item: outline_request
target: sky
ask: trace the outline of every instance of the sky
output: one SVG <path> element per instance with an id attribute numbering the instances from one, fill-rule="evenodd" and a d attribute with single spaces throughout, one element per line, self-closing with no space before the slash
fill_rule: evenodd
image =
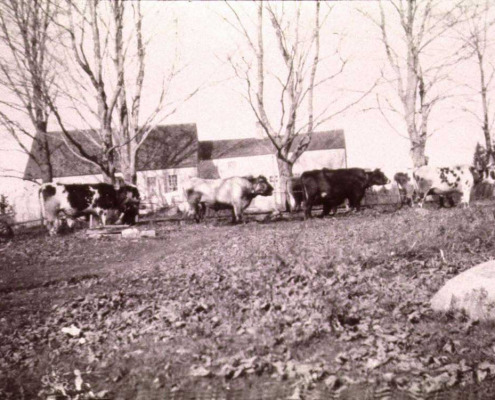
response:
<path id="1" fill-rule="evenodd" d="M 161 78 L 168 67 L 178 37 L 179 64 L 186 67 L 170 87 L 170 100 L 182 99 L 198 87 L 203 88 L 192 99 L 181 105 L 177 112 L 162 123 L 197 123 L 199 140 L 229 139 L 256 136 L 258 132 L 252 111 L 242 95 L 244 88 L 227 61 L 228 57 L 249 56 L 245 41 L 222 17 L 233 17 L 224 2 L 215 1 L 165 2 L 142 2 L 146 23 L 147 34 L 154 33 L 150 43 L 143 100 L 143 110 L 152 110 L 158 96 Z M 322 60 L 319 71 L 322 77 L 338 69 L 338 56 L 348 59 L 343 73 L 316 92 L 316 107 L 322 109 L 335 100 L 334 110 L 344 107 L 374 85 L 387 61 L 377 28 L 362 13 L 375 14 L 378 10 L 376 1 L 341 1 L 323 3 L 322 12 L 326 12 L 328 4 L 334 6 L 321 34 Z M 376 108 L 376 94 L 394 96 L 393 86 L 381 85 L 373 90 L 365 100 L 322 125 L 318 130 L 345 129 L 348 165 L 369 168 L 380 167 L 390 174 L 411 167 L 408 140 L 404 138 L 405 130 L 400 118 L 390 117 L 388 122 Z M 481 130 L 474 119 L 460 111 L 459 103 L 466 99 L 453 97 L 433 113 L 430 126 L 435 132 L 428 141 L 427 154 L 432 165 L 448 165 L 460 163 L 471 163 L 475 144 L 483 141 Z M 0 135 L 0 167 L 23 171 L 27 159 L 5 135 Z M 451 72 L 458 85 L 466 80 L 476 83 L 477 73 L 474 64 L 462 63 Z M 278 50 L 273 38 L 266 37 L 267 68 L 278 69 L 275 59 Z M 240 14 L 253 17 L 254 7 L 249 1 L 232 4 Z M 21 181 L 15 180 L 2 181 L 0 191 L 15 190 Z M 271 109 L 275 115 L 279 110 L 278 98 L 267 92 L 267 100 L 272 102 Z M 311 13 L 314 2 L 301 2 L 304 15 Z M 71 121 L 74 127 L 83 127 L 75 116 Z M 285 3 L 289 14 L 296 3 Z M 336 43 L 340 43 L 339 52 L 335 54 Z M 57 130 L 56 124 L 52 122 L 49 128 Z M 177 35 L 175 27 L 175 20 L 178 25 Z M 398 36 L 395 41 L 400 45 Z"/>

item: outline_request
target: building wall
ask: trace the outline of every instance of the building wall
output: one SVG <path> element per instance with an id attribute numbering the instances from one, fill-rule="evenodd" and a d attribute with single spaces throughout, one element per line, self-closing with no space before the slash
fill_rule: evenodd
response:
<path id="1" fill-rule="evenodd" d="M 162 170 L 140 171 L 137 175 L 137 186 L 140 192 L 142 202 L 151 212 L 161 208 L 177 204 L 185 201 L 183 186 L 185 181 L 191 177 L 197 176 L 197 168 L 182 168 Z"/>
<path id="2" fill-rule="evenodd" d="M 314 169 L 331 168 L 329 169 L 346 168 L 346 154 L 345 149 L 331 149 L 325 150 L 308 151 L 303 153 L 293 166 L 293 175 L 299 175 L 306 171 Z"/>

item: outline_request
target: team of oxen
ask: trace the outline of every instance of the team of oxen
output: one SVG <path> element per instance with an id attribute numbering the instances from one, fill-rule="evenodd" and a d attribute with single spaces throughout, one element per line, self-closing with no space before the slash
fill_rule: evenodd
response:
<path id="1" fill-rule="evenodd" d="M 43 217 L 50 234 L 55 234 L 65 222 L 69 227 L 74 225 L 75 219 L 81 216 L 90 216 L 90 227 L 93 217 L 97 217 L 104 226 L 108 221 L 131 225 L 136 223 L 139 215 L 140 195 L 136 186 L 127 184 L 113 185 L 104 183 L 92 184 L 59 184 L 49 183 L 42 185 L 39 192 Z M 332 169 L 324 169 L 305 171 L 300 177 L 291 179 L 289 187 L 289 202 L 292 210 L 299 210 L 304 202 L 304 219 L 311 218 L 312 207 L 322 205 L 322 218 L 346 202 L 351 209 L 359 211 L 367 189 L 373 186 L 390 184 L 390 181 L 380 169 L 366 170 L 360 168 Z M 187 201 L 184 213 L 186 217 L 193 218 L 199 223 L 204 217 L 208 207 L 214 210 L 231 209 L 233 223 L 244 221 L 243 213 L 256 196 L 272 196 L 274 189 L 264 176 L 255 177 L 249 176 L 214 179 L 190 178 L 183 188 Z M 453 194 L 461 194 L 461 205 L 468 206 L 472 187 L 479 182 L 495 183 L 495 166 L 489 166 L 481 171 L 469 166 L 440 167 L 423 166 L 410 173 L 399 172 L 393 177 L 398 186 L 402 202 L 411 205 L 417 202 L 421 208 L 428 195 L 439 195 L 441 207 L 445 197 L 453 207 Z"/>

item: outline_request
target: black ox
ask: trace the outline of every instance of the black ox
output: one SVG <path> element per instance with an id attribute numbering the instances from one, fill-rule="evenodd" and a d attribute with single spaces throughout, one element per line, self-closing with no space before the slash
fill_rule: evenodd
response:
<path id="1" fill-rule="evenodd" d="M 366 171 L 360 168 L 340 169 L 331 170 L 325 168 L 321 170 L 306 171 L 301 175 L 301 179 L 305 201 L 305 219 L 311 218 L 311 210 L 314 205 L 323 205 L 323 210 L 320 218 L 328 215 L 330 211 L 343 203 L 347 199 L 351 208 L 359 211 L 366 189 L 374 185 L 384 185 L 390 183 L 389 179 L 385 175 L 381 170 Z"/>

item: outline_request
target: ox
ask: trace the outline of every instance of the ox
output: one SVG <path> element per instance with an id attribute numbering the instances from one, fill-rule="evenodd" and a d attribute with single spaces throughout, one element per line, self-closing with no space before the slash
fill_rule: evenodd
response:
<path id="1" fill-rule="evenodd" d="M 81 216 L 90 216 L 92 226 L 92 217 L 96 216 L 104 226 L 107 221 L 108 212 L 116 213 L 122 223 L 131 225 L 136 223 L 139 211 L 140 197 L 138 189 L 132 185 L 125 185 L 115 186 L 106 183 L 86 184 L 74 184 L 46 183 L 41 186 L 39 193 L 43 218 L 50 235 L 56 234 L 61 226 L 65 221 L 70 228 L 74 226 L 75 219 Z"/>
<path id="2" fill-rule="evenodd" d="M 381 170 L 367 171 L 359 168 L 341 169 L 332 170 L 323 168 L 325 169 L 319 170 L 307 171 L 302 174 L 301 179 L 304 191 L 305 201 L 305 219 L 311 218 L 311 212 L 313 205 L 323 204 L 322 217 L 328 215 L 330 211 L 335 209 L 347 199 L 350 207 L 359 212 L 361 203 L 365 193 L 366 189 L 374 185 L 384 185 L 390 182 Z"/>
<path id="3" fill-rule="evenodd" d="M 215 210 L 228 209 L 232 209 L 232 223 L 243 221 L 243 212 L 251 203 L 254 198 L 259 195 L 264 196 L 270 196 L 273 192 L 273 188 L 264 176 L 261 175 L 257 177 L 234 177 L 223 179 L 211 179 L 191 178 L 184 188 L 189 206 L 189 210 L 188 215 L 194 217 L 197 222 L 201 222 L 207 206 Z"/>
<path id="4" fill-rule="evenodd" d="M 434 194 L 440 196 L 440 207 L 443 207 L 444 203 L 443 197 L 446 196 L 452 207 L 454 202 L 451 196 L 456 193 L 462 194 L 460 204 L 469 208 L 470 197 L 471 191 L 474 185 L 482 181 L 491 184 L 495 183 L 495 172 L 492 166 L 482 170 L 477 170 L 473 167 L 465 165 L 461 165 L 450 167 L 434 167 L 426 165 L 415 170 L 413 174 L 417 187 L 419 198 L 419 204 L 421 208 L 427 196 Z"/>
<path id="5" fill-rule="evenodd" d="M 401 206 L 406 205 L 412 206 L 417 197 L 417 187 L 415 182 L 410 172 L 397 172 L 394 176 L 394 180 L 397 184 L 398 189 L 400 197 Z"/>

